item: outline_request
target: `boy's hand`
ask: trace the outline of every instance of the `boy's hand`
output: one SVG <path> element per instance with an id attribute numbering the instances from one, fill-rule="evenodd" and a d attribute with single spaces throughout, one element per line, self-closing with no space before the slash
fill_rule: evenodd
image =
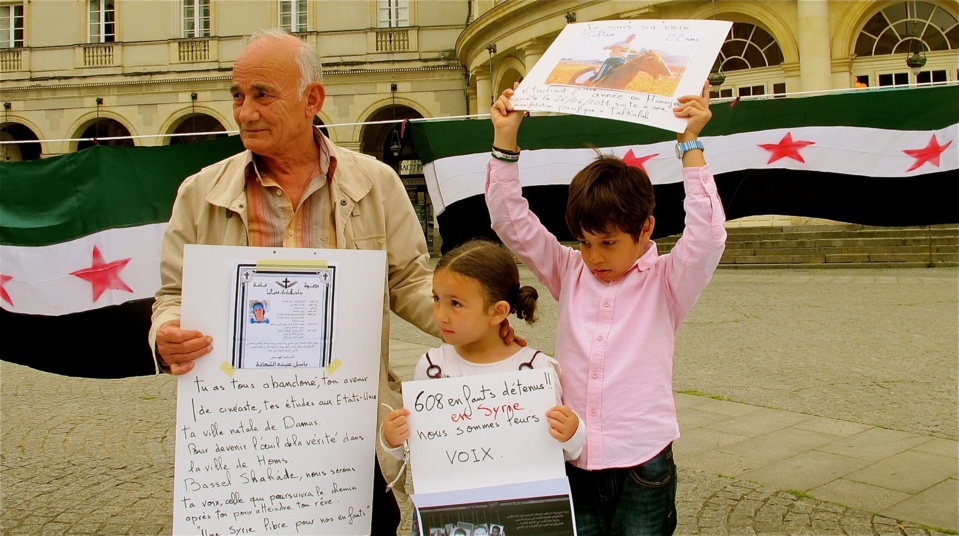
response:
<path id="1" fill-rule="evenodd" d="M 523 112 L 515 110 L 509 100 L 520 83 L 515 81 L 512 89 L 508 88 L 502 94 L 492 105 L 490 113 L 494 129 L 494 135 L 493 146 L 509 151 L 518 151 L 517 139 L 519 127 L 523 117 Z"/>
<path id="2" fill-rule="evenodd" d="M 525 347 L 529 344 L 525 339 L 516 334 L 514 330 L 510 325 L 508 319 L 504 319 L 500 325 L 499 334 L 505 345 L 509 346 L 515 343 L 521 347 Z"/>
<path id="3" fill-rule="evenodd" d="M 704 86 L 702 94 L 698 96 L 692 95 L 683 96 L 678 98 L 679 106 L 673 108 L 675 117 L 686 117 L 689 119 L 685 131 L 678 135 L 677 139 L 680 143 L 697 139 L 700 133 L 711 117 L 711 112 L 709 108 L 709 86 L 708 81 Z"/>
<path id="4" fill-rule="evenodd" d="M 546 414 L 550 425 L 550 435 L 561 442 L 566 442 L 573 436 L 578 427 L 579 419 L 576 413 L 567 406 L 555 406 Z"/>
<path id="5" fill-rule="evenodd" d="M 406 416 L 409 415 L 409 410 L 405 408 L 400 408 L 389 413 L 384 420 L 383 425 L 383 434 L 387 444 L 391 448 L 395 448 L 401 446 L 410 436 L 410 430 L 408 425 Z"/>

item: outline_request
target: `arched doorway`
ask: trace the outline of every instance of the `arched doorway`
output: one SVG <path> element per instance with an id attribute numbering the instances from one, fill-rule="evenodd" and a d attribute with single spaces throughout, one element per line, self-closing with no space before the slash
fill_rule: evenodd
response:
<path id="1" fill-rule="evenodd" d="M 408 132 L 403 132 L 402 123 L 383 123 L 364 126 L 361 138 L 361 152 L 372 156 L 398 170 L 400 161 L 418 157 Z M 381 109 L 368 118 L 369 122 L 374 123 L 386 121 L 423 118 L 416 110 L 402 105 L 397 105 Z"/>
<path id="2" fill-rule="evenodd" d="M 505 89 L 513 87 L 514 83 L 522 79 L 523 75 L 515 69 L 512 68 L 507 70 L 502 74 L 497 88 L 493 95 L 495 99 L 499 97 Z"/>
<path id="3" fill-rule="evenodd" d="M 115 120 L 107 118 L 102 118 L 91 121 L 78 137 L 83 139 L 77 143 L 77 151 L 97 145 L 110 146 L 134 146 L 135 144 L 128 129 L 121 123 Z M 103 138 L 120 138 L 118 139 L 108 139 L 104 140 Z"/>
<path id="4" fill-rule="evenodd" d="M 433 208 L 428 193 L 420 159 L 408 131 L 403 128 L 403 124 L 389 122 L 364 126 L 361 136 L 361 152 L 373 156 L 396 170 L 402 181 L 419 220 L 430 250 L 433 251 L 435 228 Z M 374 122 L 423 118 L 421 114 L 412 108 L 400 105 L 386 107 L 374 113 L 367 121 Z"/>
<path id="5" fill-rule="evenodd" d="M 216 119 L 209 115 L 201 113 L 192 113 L 183 117 L 181 121 L 177 124 L 172 133 L 174 135 L 169 138 L 169 145 L 185 144 L 211 140 L 227 136 L 224 126 Z"/>
<path id="6" fill-rule="evenodd" d="M 27 142 L 29 143 L 4 144 L 0 145 L 0 161 L 5 161 L 9 162 L 14 161 L 36 160 L 41 158 L 42 148 L 38 136 L 28 127 L 19 123 L 9 122 L 0 126 L 0 141 L 14 141 Z"/>

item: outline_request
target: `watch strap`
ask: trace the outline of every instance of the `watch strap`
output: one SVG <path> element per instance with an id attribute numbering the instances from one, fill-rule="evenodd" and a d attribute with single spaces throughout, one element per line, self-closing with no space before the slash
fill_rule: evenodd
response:
<path id="1" fill-rule="evenodd" d="M 704 146 L 702 142 L 698 139 L 685 142 L 677 143 L 676 148 L 676 152 L 677 158 L 682 159 L 683 154 L 688 150 L 697 149 L 704 150 Z"/>

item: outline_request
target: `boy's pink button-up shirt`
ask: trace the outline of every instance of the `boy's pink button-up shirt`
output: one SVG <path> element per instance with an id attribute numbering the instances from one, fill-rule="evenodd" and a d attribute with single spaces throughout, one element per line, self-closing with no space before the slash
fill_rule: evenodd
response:
<path id="1" fill-rule="evenodd" d="M 598 279 L 587 269 L 578 250 L 561 245 L 532 212 L 522 195 L 518 164 L 490 159 L 487 172 L 486 197 L 493 228 L 502 241 L 513 251 L 560 303 L 555 357 L 560 364 L 565 403 L 586 420 L 587 440 L 582 455 L 571 463 L 588 470 L 635 466 L 650 459 L 680 436 L 672 390 L 674 334 L 715 271 L 725 246 L 724 211 L 709 167 L 683 169 L 686 220 L 683 235 L 669 255 L 658 256 L 655 243 L 650 242 L 644 254 L 619 280 L 607 283 Z"/>

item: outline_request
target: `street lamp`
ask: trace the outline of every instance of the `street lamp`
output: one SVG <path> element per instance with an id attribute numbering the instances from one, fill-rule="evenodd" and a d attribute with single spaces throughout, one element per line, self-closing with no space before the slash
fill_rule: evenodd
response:
<path id="1" fill-rule="evenodd" d="M 391 141 L 389 149 L 394 158 L 399 158 L 402 148 L 400 137 L 394 122 L 394 124 L 391 134 Z M 394 121 L 396 120 L 395 97 L 395 93 L 397 90 L 397 83 L 391 83 L 391 95 L 392 103 L 391 107 Z"/>
<path id="2" fill-rule="evenodd" d="M 913 18 L 914 16 L 912 37 L 910 40 L 910 51 L 906 59 L 906 63 L 913 75 L 917 77 L 920 73 L 927 60 L 924 53 L 924 46 L 919 36 L 919 26 L 918 13 L 916 4 L 916 0 L 913 3 Z M 908 15 L 908 3 L 907 6 L 907 14 L 906 23 L 908 32 L 909 13 Z M 915 50 L 914 45 L 918 43 L 919 51 Z"/>
<path id="3" fill-rule="evenodd" d="M 727 77 L 721 72 L 721 57 L 718 57 L 714 65 L 714 69 L 710 72 L 707 78 L 710 86 L 715 87 L 720 87 Z M 716 21 L 715 0 L 712 0 L 712 19 Z M 719 54 L 723 54 L 721 50 Z"/>

